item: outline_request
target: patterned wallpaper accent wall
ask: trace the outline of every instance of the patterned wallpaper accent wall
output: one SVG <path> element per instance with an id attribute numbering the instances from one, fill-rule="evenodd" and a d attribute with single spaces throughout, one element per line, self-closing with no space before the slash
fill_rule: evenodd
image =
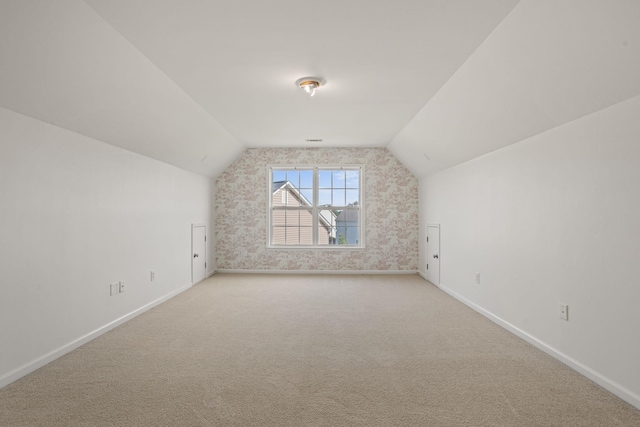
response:
<path id="1" fill-rule="evenodd" d="M 217 178 L 215 188 L 216 199 L 215 208 L 216 268 L 222 270 L 230 269 L 243 270 L 418 270 L 418 180 L 385 148 L 257 148 L 247 150 Z M 364 164 L 365 249 L 339 250 L 267 249 L 268 181 L 267 165 L 286 165 L 302 164 L 325 165 L 350 164 Z"/>

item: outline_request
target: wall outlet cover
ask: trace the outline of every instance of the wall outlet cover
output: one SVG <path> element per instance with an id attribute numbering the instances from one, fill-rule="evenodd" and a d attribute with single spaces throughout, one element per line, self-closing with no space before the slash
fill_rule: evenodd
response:
<path id="1" fill-rule="evenodd" d="M 564 320 L 568 321 L 568 305 L 564 304 L 560 304 L 560 317 L 563 321 Z"/>

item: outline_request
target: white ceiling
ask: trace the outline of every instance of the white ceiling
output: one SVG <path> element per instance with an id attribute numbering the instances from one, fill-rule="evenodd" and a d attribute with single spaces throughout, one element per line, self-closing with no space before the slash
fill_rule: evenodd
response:
<path id="1" fill-rule="evenodd" d="M 0 0 L 0 106 L 203 175 L 216 176 L 246 147 L 308 146 L 307 138 L 324 138 L 323 146 L 386 146 L 418 176 L 423 176 L 500 148 L 640 94 L 640 0 L 397 0 L 393 2 L 372 0 L 310 2 L 306 0 L 242 1 L 165 0 Z M 323 77 L 328 83 L 312 98 L 294 86 L 294 80 L 307 75 Z"/>

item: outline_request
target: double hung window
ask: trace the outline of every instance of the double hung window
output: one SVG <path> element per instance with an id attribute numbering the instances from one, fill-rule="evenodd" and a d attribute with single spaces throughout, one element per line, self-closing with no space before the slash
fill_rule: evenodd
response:
<path id="1" fill-rule="evenodd" d="M 269 167 L 269 247 L 355 248 L 363 247 L 363 224 L 362 181 L 363 169 L 362 165 L 336 166 L 273 166 Z"/>

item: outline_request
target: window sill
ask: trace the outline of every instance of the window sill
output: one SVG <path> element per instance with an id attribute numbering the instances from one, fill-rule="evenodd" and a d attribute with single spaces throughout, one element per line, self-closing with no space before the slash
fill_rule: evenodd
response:
<path id="1" fill-rule="evenodd" d="M 287 251 L 289 250 L 298 251 L 302 250 L 309 251 L 349 251 L 351 250 L 360 251 L 365 249 L 365 246 L 349 245 L 350 246 L 345 245 L 319 246 L 304 246 L 267 246 L 267 250 L 276 250 L 280 251 L 283 250 Z"/>

